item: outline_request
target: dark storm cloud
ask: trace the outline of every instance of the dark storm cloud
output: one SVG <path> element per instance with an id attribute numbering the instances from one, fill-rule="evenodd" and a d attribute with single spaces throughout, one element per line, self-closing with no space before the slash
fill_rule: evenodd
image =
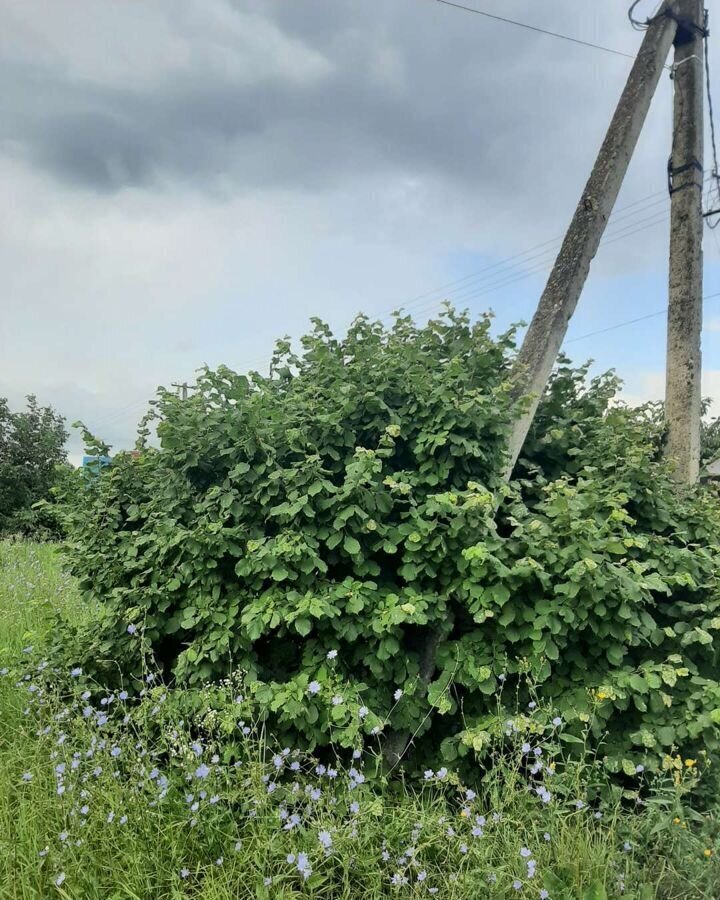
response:
<path id="1" fill-rule="evenodd" d="M 153 163 L 142 131 L 132 123 L 102 112 L 87 112 L 54 116 L 42 129 L 36 129 L 35 159 L 62 178 L 100 190 L 114 190 L 129 184 L 137 186 L 146 184 L 151 180 Z"/>
<path id="2" fill-rule="evenodd" d="M 505 27 L 431 4 L 401 0 L 394 3 L 298 2 L 228 4 L 228 14 L 240 17 L 244 29 L 273 27 L 292 46 L 312 60 L 315 70 L 297 77 L 292 64 L 258 64 L 256 73 L 235 72 L 232 65 L 209 67 L 202 53 L 178 70 L 161 66 L 154 77 L 138 85 L 73 77 L 65 66 L 5 62 L 0 75 L 4 114 L 0 123 L 0 138 L 7 151 L 23 156 L 61 180 L 99 192 L 113 192 L 125 187 L 158 187 L 178 179 L 200 189 L 227 186 L 234 191 L 262 186 L 319 189 L 356 177 L 379 175 L 437 179 L 470 190 L 496 191 L 533 177 L 533 169 L 550 174 L 564 164 L 560 150 L 579 130 L 596 144 L 598 105 L 606 104 L 605 91 L 593 90 L 592 72 L 599 61 L 584 54 L 547 56 L 543 39 L 508 34 Z M 169 5 L 168 16 L 193 46 L 189 23 L 174 17 Z M 622 61 L 602 59 L 602 64 L 621 79 L 625 68 Z M 152 36 L 137 34 L 153 55 Z M 531 147 L 530 134 L 543 135 L 543 141 Z"/>

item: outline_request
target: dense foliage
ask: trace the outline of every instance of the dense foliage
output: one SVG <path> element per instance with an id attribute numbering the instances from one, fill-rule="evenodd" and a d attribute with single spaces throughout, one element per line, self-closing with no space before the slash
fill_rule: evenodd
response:
<path id="1" fill-rule="evenodd" d="M 675 752 L 715 747 L 720 724 L 718 554 L 716 542 L 720 518 L 715 496 L 702 490 L 679 495 L 660 458 L 662 427 L 657 407 L 630 409 L 612 402 L 619 386 L 611 375 L 590 381 L 562 360 L 543 401 L 512 484 L 502 484 L 505 439 L 512 415 L 508 379 L 514 351 L 512 332 L 493 340 L 488 322 L 450 313 L 422 328 L 401 317 L 389 331 L 360 317 L 342 341 L 318 321 L 297 355 L 287 342 L 279 342 L 270 377 L 237 375 L 225 368 L 201 374 L 197 392 L 185 402 L 162 390 L 156 405 L 161 448 L 116 457 L 113 465 L 72 493 L 69 504 L 70 560 L 84 592 L 104 608 L 104 625 L 78 637 L 77 659 L 110 680 L 119 661 L 124 669 L 138 669 L 144 647 L 169 676 L 195 684 L 239 668 L 279 734 L 299 736 L 308 744 L 353 744 L 361 733 L 413 733 L 423 760 L 482 754 L 492 735 L 506 731 L 506 715 L 496 702 L 498 680 L 522 702 L 533 702 L 527 683 L 563 713 L 569 742 L 589 721 L 610 767 L 632 776 L 637 767 L 677 767 Z"/>
<path id="2" fill-rule="evenodd" d="M 449 900 L 710 900 L 720 882 L 720 824 L 717 806 L 701 817 L 688 801 L 704 780 L 698 765 L 654 776 L 638 774 L 643 804 L 628 804 L 594 757 L 591 744 L 569 759 L 561 738 L 567 729 L 544 704 L 520 710 L 497 683 L 510 717 L 524 726 L 491 742 L 481 783 L 473 770 L 471 785 L 450 766 L 425 771 L 421 784 L 384 776 L 375 738 L 349 752 L 338 747 L 316 755 L 274 740 L 264 727 L 263 716 L 238 675 L 201 688 L 169 687 L 146 672 L 144 691 L 106 690 L 79 669 L 48 665 L 47 642 L 54 630 L 52 612 L 67 621 L 95 620 L 96 606 L 83 602 L 51 546 L 26 542 L 0 543 L 0 897 L 16 900 L 104 900 L 126 898 L 173 900 L 370 900 L 431 897 Z"/>
<path id="3" fill-rule="evenodd" d="M 27 409 L 19 412 L 11 411 L 6 399 L 0 397 L 0 534 L 38 534 L 42 536 L 55 530 L 55 520 L 47 510 L 34 508 L 34 504 L 50 499 L 50 492 L 58 477 L 58 468 L 66 462 L 64 446 L 68 436 L 63 418 L 50 407 L 40 407 L 33 395 L 27 397 Z"/>

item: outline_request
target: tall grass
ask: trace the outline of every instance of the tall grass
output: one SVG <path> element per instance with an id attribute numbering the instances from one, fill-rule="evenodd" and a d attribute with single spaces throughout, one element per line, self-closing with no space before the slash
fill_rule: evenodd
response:
<path id="1" fill-rule="evenodd" d="M 83 673 L 55 672 L 44 662 L 55 614 L 78 622 L 91 619 L 95 612 L 83 604 L 52 547 L 19 543 L 0 545 L 0 678 L 0 897 L 27 900 L 57 896 L 77 900 L 173 898 L 323 898 L 438 897 L 453 900 L 512 897 L 591 900 L 624 897 L 637 900 L 720 897 L 720 870 L 712 846 L 714 821 L 683 807 L 683 788 L 671 779 L 645 791 L 646 799 L 633 808 L 597 790 L 604 777 L 592 758 L 553 768 L 553 736 L 539 733 L 530 742 L 514 725 L 472 787 L 450 772 L 428 772 L 420 784 L 383 776 L 379 757 L 371 747 L 319 760 L 294 748 L 279 747 L 263 729 L 261 711 L 249 707 L 239 678 L 195 692 L 170 689 L 150 679 L 136 699 L 85 682 Z"/>

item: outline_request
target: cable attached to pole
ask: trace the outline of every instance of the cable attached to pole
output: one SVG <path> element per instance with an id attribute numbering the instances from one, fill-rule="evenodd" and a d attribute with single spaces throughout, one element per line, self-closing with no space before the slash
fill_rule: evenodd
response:
<path id="1" fill-rule="evenodd" d="M 628 11 L 628 18 L 633 29 L 637 31 L 644 31 L 657 19 L 662 6 L 662 2 L 657 8 L 654 14 L 643 22 L 635 18 L 633 14 L 635 9 L 642 0 L 634 0 L 631 5 Z"/>
<path id="2" fill-rule="evenodd" d="M 711 183 L 706 200 L 707 209 L 703 216 L 709 228 L 714 229 L 720 224 L 720 172 L 718 168 L 718 161 L 716 135 L 714 117 L 709 60 L 709 12 L 705 10 L 705 52 L 704 56 L 705 60 L 706 90 L 708 104 L 713 161 L 713 166 L 711 178 L 714 183 L 714 191 Z M 713 208 L 713 201 L 716 206 Z"/>
<path id="3" fill-rule="evenodd" d="M 628 18 L 633 29 L 637 31 L 642 31 L 646 30 L 649 24 L 650 20 L 646 20 L 645 22 L 635 19 L 633 14 L 635 9 L 642 0 L 634 0 L 631 5 L 628 11 Z"/>

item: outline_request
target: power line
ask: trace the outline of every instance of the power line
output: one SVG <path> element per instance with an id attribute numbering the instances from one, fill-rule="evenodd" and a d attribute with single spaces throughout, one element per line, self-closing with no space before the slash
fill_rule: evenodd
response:
<path id="1" fill-rule="evenodd" d="M 604 334 L 654 318 L 666 315 L 668 309 L 662 309 L 642 316 L 620 322 L 610 326 L 580 335 L 565 341 L 563 345 L 583 340 Z M 720 297 L 720 291 L 703 296 L 703 302 Z M 638 231 L 645 230 L 648 226 L 641 227 Z M 136 403 L 124 408 L 128 409 Z"/>
<path id="2" fill-rule="evenodd" d="M 550 239 L 475 270 L 462 277 L 438 286 L 378 312 L 373 316 L 384 322 L 396 311 L 412 311 L 415 315 L 438 308 L 447 298 L 458 302 L 471 299 L 515 283 L 547 269 L 547 263 L 554 258 L 555 249 L 563 241 L 563 235 Z M 649 219 L 644 219 L 639 222 L 630 222 L 620 230 L 613 227 L 623 221 L 628 220 L 667 200 L 667 188 L 640 198 L 613 211 L 608 228 L 601 244 L 606 245 L 645 229 L 634 227 Z M 267 358 L 258 358 L 245 368 L 249 371 L 265 364 Z M 660 220 L 650 221 L 648 227 L 660 224 L 668 217 L 664 214 Z M 499 282 L 480 287 L 481 283 L 497 277 Z M 523 264 L 536 260 L 531 270 L 522 269 Z M 538 267 L 539 260 L 551 253 L 553 255 Z"/>
<path id="3" fill-rule="evenodd" d="M 535 275 L 546 273 L 554 257 L 556 247 L 561 241 L 562 237 L 555 237 L 456 279 L 377 314 L 380 321 L 387 321 L 391 314 L 399 308 L 406 310 L 411 307 L 416 315 L 434 311 L 447 299 L 457 303 L 473 300 L 518 283 Z M 622 240 L 667 221 L 667 210 L 654 212 L 648 217 L 633 221 L 638 216 L 663 202 L 667 198 L 666 190 L 661 190 L 648 195 L 615 210 L 600 247 Z M 104 413 L 93 422 L 93 428 L 105 428 L 125 418 L 124 414 L 149 403 L 148 399 L 139 399 L 115 410 Z M 263 367 L 268 358 L 258 359 L 245 367 L 247 371 Z M 534 264 L 529 268 L 523 268 L 529 262 Z M 581 340 L 584 335 L 570 340 Z"/>
<path id="4" fill-rule="evenodd" d="M 656 9 L 654 14 L 643 22 L 634 18 L 633 12 L 642 0 L 634 0 L 631 5 L 628 11 L 628 18 L 634 30 L 639 31 L 645 31 L 657 16 L 662 6 L 661 2 Z"/>
<path id="5" fill-rule="evenodd" d="M 437 303 L 439 299 L 445 299 L 452 290 L 477 279 L 484 280 L 491 271 L 506 268 L 516 261 L 529 261 L 550 252 L 552 248 L 557 248 L 564 238 L 563 234 L 550 239 L 476 270 L 462 277 L 415 296 L 405 301 L 396 303 L 392 307 L 375 314 L 381 317 L 386 316 L 399 309 L 407 311 L 419 305 L 423 307 Z M 613 211 L 603 243 L 609 243 L 607 238 L 615 225 L 667 200 L 667 188 L 650 194 Z M 712 176 L 707 176 L 708 182 Z"/>
<path id="6" fill-rule="evenodd" d="M 529 269 L 523 269 L 518 265 L 504 272 L 494 272 L 485 278 L 498 279 L 485 284 L 462 285 L 468 278 L 477 276 L 529 253 L 530 250 L 508 257 L 498 263 L 486 267 L 471 275 L 419 296 L 409 303 L 400 304 L 374 315 L 379 321 L 386 323 L 394 312 L 400 308 L 403 312 L 412 306 L 414 315 L 430 314 L 441 307 L 442 303 L 448 300 L 456 304 L 482 297 L 506 287 L 510 287 L 535 275 L 547 274 L 554 257 L 553 249 L 549 249 L 537 255 L 546 259 L 540 259 Z M 600 249 L 620 240 L 625 240 L 634 235 L 666 222 L 668 218 L 668 210 L 661 210 L 646 218 L 624 224 L 619 228 L 609 227 L 600 244 Z M 616 211 L 620 213 L 634 207 L 641 207 L 629 216 L 624 216 L 620 219 L 631 218 L 658 203 L 646 203 L 657 194 L 652 194 Z M 267 358 L 257 359 L 244 368 L 249 371 L 261 368 L 267 362 Z M 446 291 L 436 298 L 431 295 L 454 285 L 458 285 L 458 291 Z M 537 246 L 531 250 L 558 243 L 559 239 L 553 239 Z M 666 191 L 658 192 L 666 196 Z M 423 302 L 416 302 L 428 298 Z"/>
<path id="7" fill-rule="evenodd" d="M 633 0 L 628 11 L 628 18 L 633 29 L 637 31 L 644 31 L 647 27 L 647 23 L 635 19 L 633 14 L 635 9 L 642 0 Z"/>
<path id="8" fill-rule="evenodd" d="M 146 396 L 145 398 L 136 400 L 113 411 L 107 412 L 98 417 L 94 422 L 94 426 L 101 424 L 104 426 L 113 422 L 123 417 L 122 414 L 130 410 L 144 405 L 148 403 Z"/>
<path id="9" fill-rule="evenodd" d="M 376 315 L 386 316 L 399 309 L 406 311 L 419 306 L 425 307 L 447 297 L 449 292 L 454 293 L 453 289 L 464 289 L 469 286 L 468 282 L 476 282 L 501 273 L 497 270 L 514 268 L 555 251 L 563 239 L 563 234 L 550 239 L 475 270 L 462 277 L 410 298 L 380 312 Z M 667 189 L 650 194 L 614 211 L 610 220 L 609 231 L 617 224 L 667 200 Z"/>
<path id="10" fill-rule="evenodd" d="M 373 314 L 373 318 L 386 323 L 395 311 L 411 311 L 416 315 L 437 310 L 446 299 L 456 303 L 465 302 L 513 285 L 537 274 L 546 273 L 555 255 L 555 249 L 562 240 L 562 236 L 557 236 L 470 273 L 458 279 L 451 281 Z M 600 244 L 601 248 L 667 221 L 667 210 L 658 210 L 648 217 L 640 219 L 634 218 L 667 200 L 667 190 L 663 189 L 649 194 L 615 210 L 612 214 L 608 228 Z M 257 357 L 243 368 L 247 371 L 262 369 L 267 362 L 268 357 Z M 534 262 L 530 269 L 523 268 L 524 263 Z"/>
<path id="11" fill-rule="evenodd" d="M 667 310 L 665 309 L 651 313 L 604 328 L 575 337 L 565 341 L 566 344 L 571 343 L 607 333 L 624 327 L 666 314 Z"/>
<path id="12" fill-rule="evenodd" d="M 494 14 L 489 12 L 448 0 L 434 0 L 443 5 L 479 15 L 494 20 L 526 29 L 538 33 L 560 39 L 590 48 L 631 59 L 635 59 L 634 55 L 623 51 L 590 42 L 567 35 Z"/>
<path id="13" fill-rule="evenodd" d="M 511 270 L 499 273 L 499 279 L 488 284 L 473 287 L 456 292 L 451 292 L 441 299 L 450 299 L 455 303 L 465 302 L 488 294 L 517 283 L 535 275 L 548 272 L 554 257 L 554 252 L 549 257 L 544 253 L 545 259 L 539 260 L 528 269 L 523 269 L 517 265 L 515 273 Z M 606 246 L 618 240 L 623 240 L 639 232 L 666 222 L 669 214 L 665 210 L 640 221 L 628 224 L 615 230 L 609 230 L 599 247 Z M 426 303 L 413 311 L 417 314 L 439 307 L 441 300 L 435 300 Z"/>
<path id="14" fill-rule="evenodd" d="M 591 332 L 569 339 L 564 343 L 571 343 L 606 333 L 656 317 L 662 316 L 667 314 L 667 309 L 663 309 L 636 318 L 624 321 L 608 327 Z M 703 302 L 720 297 L 720 291 L 711 294 L 703 296 Z"/>
<path id="15" fill-rule="evenodd" d="M 713 161 L 713 168 L 711 177 L 715 182 L 715 193 L 716 203 L 720 204 L 720 174 L 718 170 L 718 160 L 711 84 L 709 61 L 709 44 L 708 37 L 709 13 L 705 11 L 705 41 L 704 54 L 706 85 L 706 92 L 708 105 Z M 705 220 L 711 229 L 715 229 L 720 222 L 720 218 L 710 221 L 709 214 L 712 210 L 713 191 L 711 186 L 708 192 L 707 199 L 708 208 Z"/>

